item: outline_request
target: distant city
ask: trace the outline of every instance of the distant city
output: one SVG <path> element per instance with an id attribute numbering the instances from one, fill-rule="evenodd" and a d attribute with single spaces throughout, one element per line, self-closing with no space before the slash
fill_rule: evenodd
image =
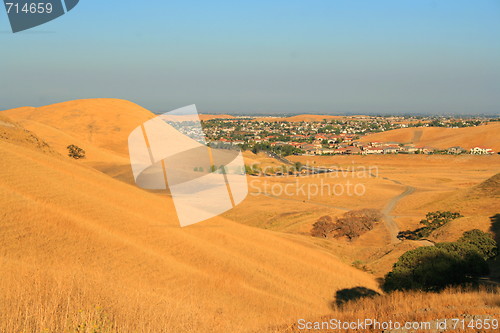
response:
<path id="1" fill-rule="evenodd" d="M 264 117 L 250 116 L 211 115 L 213 116 L 202 116 L 202 123 L 205 134 L 213 147 L 237 146 L 244 150 L 250 150 L 256 153 L 262 151 L 271 152 L 280 156 L 297 155 L 342 155 L 361 154 L 365 155 L 378 154 L 466 154 L 483 155 L 496 153 L 491 147 L 484 147 L 480 146 L 468 148 L 457 146 L 442 148 L 423 146 L 405 142 L 399 142 L 367 141 L 364 137 L 368 135 L 402 128 L 421 127 L 460 128 L 483 126 L 489 123 L 500 121 L 498 117 L 483 117 L 479 116 L 469 117 L 397 116 L 329 116 L 307 115 L 295 116 L 287 118 L 271 116 Z"/>

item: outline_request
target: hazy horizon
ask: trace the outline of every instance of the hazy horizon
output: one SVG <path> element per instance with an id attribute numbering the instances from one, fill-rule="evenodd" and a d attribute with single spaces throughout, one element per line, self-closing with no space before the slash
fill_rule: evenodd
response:
<path id="1" fill-rule="evenodd" d="M 169 3 L 154 1 L 142 6 L 130 1 L 98 3 L 83 1 L 67 15 L 35 29 L 15 34 L 11 34 L 5 10 L 0 10 L 1 74 L 0 105 L 5 109 L 23 106 L 40 106 L 74 99 L 103 97 L 128 99 L 152 111 L 167 111 L 194 103 L 202 113 L 246 113 L 409 114 L 498 114 L 500 107 L 500 2 L 491 0 L 469 1 L 399 1 L 393 0 L 348 2 L 319 0 L 315 1 L 254 1 L 250 3 L 235 3 L 230 1 Z"/>

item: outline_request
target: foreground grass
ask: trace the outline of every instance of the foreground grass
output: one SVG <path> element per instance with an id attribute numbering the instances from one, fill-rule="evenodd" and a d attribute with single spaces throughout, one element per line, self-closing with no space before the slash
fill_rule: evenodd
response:
<path id="1" fill-rule="evenodd" d="M 41 272 L 25 271 L 15 275 L 3 274 L 0 283 L 0 332 L 30 332 L 107 333 L 130 332 L 216 332 L 300 332 L 296 322 L 300 317 L 290 319 L 288 323 L 277 323 L 274 327 L 251 328 L 235 322 L 218 318 L 217 313 L 205 311 L 188 298 L 175 303 L 170 300 L 160 301 L 156 298 L 149 298 L 148 293 L 143 290 L 135 292 L 123 286 L 111 288 L 109 282 L 99 281 L 98 277 L 76 273 L 71 276 L 60 277 L 56 274 L 47 275 Z M 336 305 L 332 296 L 331 312 L 317 318 L 303 318 L 309 321 L 326 321 L 333 318 L 343 321 L 354 321 L 358 319 L 373 318 L 379 321 L 428 321 L 452 318 L 485 318 L 485 316 L 500 319 L 500 295 L 498 287 L 475 289 L 448 289 L 440 293 L 402 292 L 349 301 L 341 305 Z M 267 322 L 273 322 L 273 317 L 277 315 L 269 312 Z M 380 330 L 363 330 L 363 332 L 380 332 Z M 263 322 L 262 318 L 254 318 L 256 322 Z M 470 330 L 476 332 L 483 332 L 480 330 Z"/>
<path id="2" fill-rule="evenodd" d="M 332 312 L 322 317 L 316 318 L 304 318 L 309 322 L 322 322 L 337 319 L 343 322 L 351 322 L 368 318 L 375 319 L 379 322 L 397 321 L 401 323 L 410 322 L 430 322 L 438 320 L 458 318 L 467 320 L 476 319 L 494 318 L 500 321 L 500 288 L 493 286 L 492 287 L 470 288 L 449 288 L 439 293 L 415 292 L 395 292 L 390 294 L 349 301 L 342 305 L 332 305 Z M 303 332 L 307 330 L 300 330 L 297 322 L 289 325 L 269 328 L 268 332 Z M 488 330 L 467 328 L 464 330 L 452 329 L 447 332 L 497 332 L 493 329 Z M 348 330 L 333 330 L 324 329 L 320 330 L 312 330 L 312 332 L 342 332 Z M 381 332 L 381 329 L 367 328 L 361 332 Z M 393 332 L 424 332 L 427 330 L 403 330 Z"/>

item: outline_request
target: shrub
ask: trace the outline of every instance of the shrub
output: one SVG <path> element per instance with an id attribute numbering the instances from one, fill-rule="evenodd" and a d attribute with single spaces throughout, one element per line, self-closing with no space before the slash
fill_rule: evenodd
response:
<path id="1" fill-rule="evenodd" d="M 85 150 L 77 146 L 72 144 L 72 145 L 67 146 L 68 152 L 68 156 L 73 157 L 71 158 L 78 159 L 85 158 Z"/>
<path id="2" fill-rule="evenodd" d="M 498 254 L 498 249 L 497 244 L 492 235 L 483 231 L 476 229 L 465 232 L 463 236 L 457 241 L 462 243 L 467 244 L 475 248 L 478 253 L 480 253 L 485 260 L 496 257 Z"/>
<path id="3" fill-rule="evenodd" d="M 434 212 L 430 212 L 426 214 L 426 218 L 421 220 L 420 223 L 424 226 L 413 231 L 409 230 L 399 232 L 397 238 L 402 239 L 417 240 L 428 236 L 435 230 L 443 226 L 449 222 L 457 218 L 462 217 L 460 213 L 456 212 L 452 212 L 446 211 L 443 212 L 439 211 Z"/>
<path id="4" fill-rule="evenodd" d="M 486 260 L 496 253 L 496 244 L 491 243 L 492 237 L 478 230 L 473 230 L 465 233 L 457 242 L 438 243 L 434 246 L 422 247 L 404 253 L 394 265 L 392 271 L 387 274 L 382 288 L 387 291 L 412 289 L 428 291 L 438 291 L 448 286 L 474 282 L 481 276 L 488 275 L 489 269 Z"/>

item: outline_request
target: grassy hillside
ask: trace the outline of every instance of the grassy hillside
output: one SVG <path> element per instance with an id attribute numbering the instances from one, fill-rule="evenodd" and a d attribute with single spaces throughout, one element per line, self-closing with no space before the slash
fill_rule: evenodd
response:
<path id="1" fill-rule="evenodd" d="M 231 115 L 225 114 L 209 115 L 211 114 L 200 114 L 199 116 L 200 120 L 204 121 L 218 119 L 233 119 L 237 117 Z"/>
<path id="2" fill-rule="evenodd" d="M 346 118 L 343 116 L 319 115 L 301 114 L 303 115 L 299 115 L 287 117 L 261 117 L 253 119 L 256 121 L 281 122 L 286 122 L 284 121 L 293 122 L 304 122 L 302 121 L 308 122 L 328 120 L 336 120 Z"/>
<path id="3" fill-rule="evenodd" d="M 398 322 L 403 326 L 407 322 L 418 325 L 421 329 L 409 330 L 385 330 L 371 326 L 367 326 L 358 331 L 363 332 L 487 332 L 491 332 L 495 330 L 464 328 L 466 330 L 452 329 L 458 323 L 451 320 L 455 318 L 461 320 L 468 324 L 474 321 L 498 319 L 500 312 L 500 297 L 498 288 L 492 287 L 477 291 L 464 289 L 449 289 L 439 293 L 409 292 L 396 292 L 388 295 L 359 299 L 355 301 L 348 301 L 341 305 L 335 304 L 331 313 L 324 317 L 304 319 L 308 322 L 327 322 L 334 319 L 344 322 L 358 322 L 358 320 L 373 319 L 380 323 L 392 321 L 393 323 Z M 269 332 L 304 332 L 297 321 L 286 326 L 277 327 Z M 447 319 L 447 330 L 436 330 L 436 324 L 438 320 L 442 320 Z M 354 332 L 357 330 L 322 329 L 317 332 Z M 431 328 L 426 327 L 430 324 Z"/>
<path id="4" fill-rule="evenodd" d="M 220 217 L 183 229 L 179 228 L 171 199 L 165 195 L 154 194 L 117 180 L 95 169 L 92 164 L 73 160 L 63 154 L 48 152 L 57 148 L 39 144 L 22 128 L 3 117 L 0 126 L 0 196 L 2 231 L 0 235 L 0 309 L 0 331 L 82 331 L 81 325 L 95 326 L 97 332 L 231 332 L 244 332 L 291 321 L 298 316 L 315 316 L 327 313 L 336 290 L 358 286 L 377 290 L 377 284 L 373 277 L 342 263 L 339 259 L 319 247 L 290 239 L 279 233 L 248 227 Z M 93 163 L 99 163 L 100 152 L 109 166 L 112 159 L 104 153 L 113 151 L 119 159 L 125 153 L 127 132 L 150 117 L 150 113 L 128 102 L 112 100 L 90 100 L 70 102 L 38 109 L 24 108 L 3 113 L 35 130 L 33 136 L 42 139 L 44 134 L 49 134 L 47 141 L 59 146 L 68 145 L 57 140 L 74 139 L 95 149 Z M 28 134 L 27 142 L 19 139 Z"/>
<path id="5" fill-rule="evenodd" d="M 391 142 L 412 143 L 421 146 L 429 146 L 442 149 L 457 146 L 469 149 L 476 146 L 482 146 L 494 149 L 496 152 L 500 151 L 500 143 L 498 139 L 498 134 L 500 130 L 500 123 L 493 123 L 477 127 L 457 128 L 422 127 L 412 128 L 407 128 L 392 130 L 385 132 L 372 134 L 361 138 L 359 141 L 364 142 L 372 142 L 376 141 L 385 142 Z"/>

